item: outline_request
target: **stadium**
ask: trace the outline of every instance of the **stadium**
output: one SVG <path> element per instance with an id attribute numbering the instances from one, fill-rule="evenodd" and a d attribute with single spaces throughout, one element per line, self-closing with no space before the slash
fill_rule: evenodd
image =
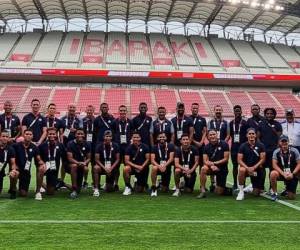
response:
<path id="1" fill-rule="evenodd" d="M 175 117 L 177 103 L 183 102 L 189 115 L 192 103 L 199 103 L 199 113 L 208 120 L 214 116 L 214 106 L 222 105 L 224 118 L 229 121 L 233 119 L 233 106 L 241 105 L 245 119 L 251 117 L 251 105 L 258 104 L 262 110 L 271 107 L 276 109 L 278 120 L 285 121 L 286 109 L 293 109 L 296 118 L 300 118 L 300 7 L 300 1 L 296 0 L 141 0 L 47 0 L 0 0 L 0 108 L 8 100 L 13 103 L 15 114 L 22 118 L 31 111 L 31 101 L 36 98 L 40 101 L 42 113 L 46 113 L 49 103 L 56 103 L 57 117 L 65 116 L 69 103 L 76 104 L 78 116 L 84 117 L 87 105 L 94 105 L 96 116 L 100 114 L 100 103 L 109 103 L 109 112 L 118 118 L 120 105 L 127 106 L 130 119 L 138 114 L 140 102 L 148 103 L 148 115 L 155 118 L 157 114 L 157 108 L 162 106 L 166 108 L 168 118 Z M 91 190 L 84 190 L 78 199 L 70 201 L 67 190 L 62 190 L 52 197 L 45 197 L 41 203 L 34 200 L 35 181 L 31 181 L 29 198 L 7 199 L 8 178 L 5 179 L 4 190 L 0 197 L 0 210 L 3 216 L 0 222 L 3 249 L 35 249 L 40 248 L 81 249 L 86 247 L 94 249 L 199 249 L 203 248 L 218 249 L 283 249 L 299 249 L 300 195 L 291 201 L 284 198 L 271 203 L 267 195 L 258 198 L 250 196 L 240 204 L 234 198 L 210 194 L 203 200 L 194 199 L 200 188 L 198 175 L 194 194 L 185 194 L 177 199 L 168 194 L 162 194 L 152 200 L 148 193 L 123 197 L 121 193 L 103 194 L 98 200 L 91 196 Z M 228 185 L 232 185 L 232 176 L 228 174 Z M 125 186 L 120 178 L 120 190 Z"/>

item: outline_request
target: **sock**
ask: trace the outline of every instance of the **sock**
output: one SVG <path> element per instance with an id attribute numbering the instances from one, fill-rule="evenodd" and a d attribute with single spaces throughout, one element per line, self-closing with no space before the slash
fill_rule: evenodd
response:
<path id="1" fill-rule="evenodd" d="M 152 191 L 156 191 L 156 186 L 154 184 L 151 188 Z"/>
<path id="2" fill-rule="evenodd" d="M 242 192 L 243 192 L 244 186 L 242 185 L 238 185 L 239 191 Z"/>

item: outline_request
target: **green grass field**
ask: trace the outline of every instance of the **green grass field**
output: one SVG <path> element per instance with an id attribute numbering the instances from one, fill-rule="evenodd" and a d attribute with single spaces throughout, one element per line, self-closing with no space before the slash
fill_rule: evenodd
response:
<path id="1" fill-rule="evenodd" d="M 126 198 L 119 193 L 107 194 L 103 192 L 100 198 L 91 197 L 92 189 L 84 190 L 78 199 L 74 200 L 69 199 L 69 193 L 65 190 L 60 191 L 53 197 L 44 196 L 43 201 L 34 201 L 34 191 L 35 184 L 33 180 L 31 186 L 32 191 L 29 198 L 19 198 L 10 201 L 6 192 L 8 183 L 6 179 L 6 188 L 0 198 L 1 224 L 0 222 L 1 249 L 159 249 L 299 249 L 300 239 L 300 212 L 296 210 L 263 198 L 255 198 L 248 194 L 243 202 L 238 202 L 232 197 L 219 197 L 211 193 L 206 199 L 200 200 L 195 199 L 199 189 L 199 179 L 196 184 L 197 189 L 194 194 L 184 194 L 178 198 L 171 197 L 171 194 L 159 194 L 157 198 L 152 198 L 147 194 L 135 194 Z M 300 207 L 300 194 L 292 203 Z M 290 223 L 282 223 L 286 220 Z"/>

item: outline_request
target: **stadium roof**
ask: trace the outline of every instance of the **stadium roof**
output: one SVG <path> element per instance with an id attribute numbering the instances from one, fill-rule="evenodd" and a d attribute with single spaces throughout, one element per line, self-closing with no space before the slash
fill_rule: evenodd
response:
<path id="1" fill-rule="evenodd" d="M 76 18 L 82 18 L 88 21 L 92 19 L 99 18 L 108 21 L 112 19 L 121 19 L 126 21 L 135 20 L 141 20 L 146 22 L 155 20 L 166 23 L 176 21 L 184 24 L 191 23 L 199 23 L 205 25 L 219 25 L 223 27 L 232 26 L 240 27 L 244 30 L 250 28 L 254 28 L 266 31 L 279 31 L 286 34 L 291 33 L 300 33 L 300 0 L 214 0 L 201 1 L 199 0 L 108 0 L 104 1 L 94 0 L 0 0 L 0 19 L 4 22 L 14 19 L 22 19 L 26 21 L 33 19 L 37 19 L 50 20 L 56 18 L 62 18 L 68 20 Z"/>

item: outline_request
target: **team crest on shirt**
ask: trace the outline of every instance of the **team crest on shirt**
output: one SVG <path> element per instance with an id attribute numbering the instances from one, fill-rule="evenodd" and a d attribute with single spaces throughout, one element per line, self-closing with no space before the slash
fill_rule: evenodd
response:
<path id="1" fill-rule="evenodd" d="M 12 121 L 15 121 L 14 117 L 13 119 L 12 117 Z"/>
<path id="2" fill-rule="evenodd" d="M 148 120 L 145 122 L 149 123 L 151 121 Z"/>
<path id="3" fill-rule="evenodd" d="M 183 120 L 183 122 L 186 122 L 186 120 Z"/>
<path id="4" fill-rule="evenodd" d="M 221 149 L 221 147 L 218 147 L 219 152 Z"/>
<path id="5" fill-rule="evenodd" d="M 39 117 L 39 121 L 42 121 L 41 117 L 40 119 Z"/>
<path id="6" fill-rule="evenodd" d="M 31 149 L 30 147 L 29 152 L 32 152 L 32 148 Z"/>
<path id="7" fill-rule="evenodd" d="M 259 147 L 255 147 L 255 150 L 259 149 L 257 148 Z"/>
<path id="8" fill-rule="evenodd" d="M 140 152 L 144 151 L 142 150 L 144 149 L 140 149 Z"/>
<path id="9" fill-rule="evenodd" d="M 85 147 L 83 147 L 82 150 L 85 150 Z"/>
<path id="10" fill-rule="evenodd" d="M 56 149 L 59 149 L 59 146 L 56 146 Z"/>

